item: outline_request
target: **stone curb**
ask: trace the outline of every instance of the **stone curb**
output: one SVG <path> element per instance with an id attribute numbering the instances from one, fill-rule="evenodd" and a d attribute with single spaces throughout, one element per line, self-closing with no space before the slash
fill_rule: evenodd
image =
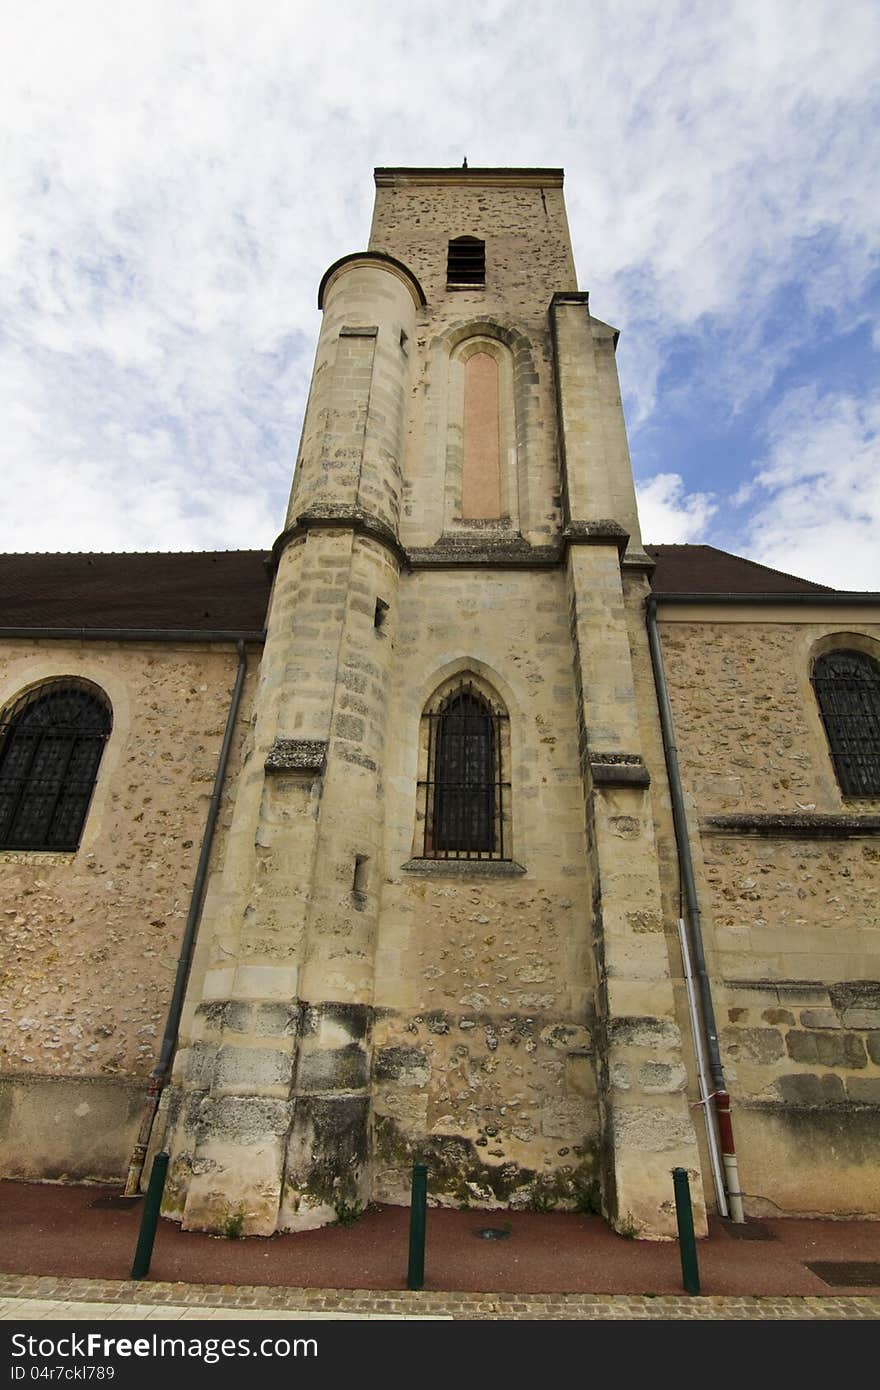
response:
<path id="1" fill-rule="evenodd" d="M 63 1304 L 82 1302 L 141 1308 L 166 1305 L 180 1317 L 179 1308 L 249 1310 L 269 1318 L 285 1313 L 387 1317 L 442 1317 L 463 1320 L 543 1319 L 548 1320 L 712 1319 L 717 1320 L 875 1320 L 880 1319 L 880 1296 L 801 1297 L 712 1295 L 693 1297 L 683 1295 L 503 1294 L 433 1291 L 304 1289 L 283 1287 L 185 1284 L 144 1281 L 113 1281 L 32 1276 L 0 1275 L 0 1299 Z"/>

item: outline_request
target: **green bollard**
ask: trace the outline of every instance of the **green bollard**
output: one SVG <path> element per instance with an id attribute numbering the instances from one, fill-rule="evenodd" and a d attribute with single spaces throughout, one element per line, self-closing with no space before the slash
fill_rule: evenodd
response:
<path id="1" fill-rule="evenodd" d="M 422 1289 L 424 1280 L 427 1191 L 427 1167 L 422 1164 L 414 1164 L 412 1172 L 411 1209 L 407 1289 L 418 1290 Z"/>
<path id="2" fill-rule="evenodd" d="M 691 1294 L 700 1294 L 700 1285 L 689 1183 L 687 1170 L 677 1167 L 672 1170 L 684 1292 Z"/>
<path id="3" fill-rule="evenodd" d="M 144 1205 L 139 1235 L 131 1275 L 132 1280 L 138 1280 L 146 1277 L 149 1270 L 169 1160 L 168 1152 L 158 1152 L 154 1158 Z"/>

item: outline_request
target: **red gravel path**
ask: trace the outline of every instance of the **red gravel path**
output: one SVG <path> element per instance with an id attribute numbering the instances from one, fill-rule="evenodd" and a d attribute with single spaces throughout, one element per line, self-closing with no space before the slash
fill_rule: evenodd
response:
<path id="1" fill-rule="evenodd" d="M 678 1244 L 626 1240 L 614 1234 L 601 1218 L 562 1213 L 490 1212 L 430 1209 L 428 1215 L 425 1288 L 436 1290 L 549 1293 L 565 1292 L 655 1294 L 682 1292 Z M 160 1221 L 150 1274 L 156 1280 L 192 1283 L 358 1289 L 405 1288 L 409 1213 L 401 1207 L 372 1208 L 353 1225 L 288 1235 L 232 1240 L 181 1230 L 175 1223 Z M 0 1182 L 0 1272 L 123 1280 L 129 1276 L 140 1220 L 141 1200 L 120 1207 L 115 1188 Z M 808 1261 L 880 1261 L 880 1222 L 777 1219 L 758 1223 L 773 1239 L 733 1238 L 722 1221 L 712 1220 L 710 1236 L 698 1245 L 703 1294 L 828 1296 L 877 1292 L 877 1286 L 831 1287 L 805 1267 Z M 475 1233 L 486 1226 L 510 1231 L 500 1240 L 480 1239 Z"/>

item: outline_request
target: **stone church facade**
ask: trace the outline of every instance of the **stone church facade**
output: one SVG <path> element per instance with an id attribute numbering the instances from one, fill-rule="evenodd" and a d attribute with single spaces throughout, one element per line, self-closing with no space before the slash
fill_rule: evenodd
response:
<path id="1" fill-rule="evenodd" d="M 6 1176 L 129 1182 L 159 1145 L 172 1155 L 164 1210 L 190 1228 L 220 1230 L 234 1217 L 253 1235 L 320 1225 L 371 1201 L 406 1203 L 413 1160 L 427 1162 L 431 1200 L 458 1205 L 601 1209 L 619 1229 L 655 1239 L 673 1235 L 671 1168 L 689 1170 L 699 1230 L 709 1212 L 876 1214 L 880 1084 L 880 596 L 838 593 L 703 546 L 642 546 L 615 365 L 616 330 L 594 317 L 576 281 L 559 170 L 378 170 L 370 247 L 333 264 L 320 284 L 321 331 L 288 514 L 271 554 L 1 557 L 0 857 L 3 892 L 0 1153 Z"/>

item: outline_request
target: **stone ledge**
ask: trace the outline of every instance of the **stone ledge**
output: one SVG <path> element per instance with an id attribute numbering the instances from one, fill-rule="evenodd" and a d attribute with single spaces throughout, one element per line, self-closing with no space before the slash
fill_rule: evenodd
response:
<path id="1" fill-rule="evenodd" d="M 592 779 L 595 786 L 634 786 L 648 788 L 651 782 L 650 775 L 640 755 L 623 753 L 598 753 L 589 755 L 589 763 Z"/>
<path id="2" fill-rule="evenodd" d="M 435 876 L 451 875 L 456 876 L 480 876 L 497 877 L 520 876 L 527 872 L 525 867 L 512 860 L 417 858 L 413 858 L 401 866 L 402 871 L 416 875 Z"/>
<path id="3" fill-rule="evenodd" d="M 751 990 L 759 992 L 799 992 L 827 995 L 830 986 L 825 983 L 813 980 L 793 980 L 764 978 L 748 979 L 730 979 L 725 978 L 722 982 L 724 986 L 732 989 Z"/>
<path id="4" fill-rule="evenodd" d="M 309 772 L 322 772 L 325 764 L 327 745 L 327 740 L 311 740 L 276 738 L 266 760 L 264 767 L 267 774 L 275 774 Z"/>
<path id="5" fill-rule="evenodd" d="M 568 544 L 606 544 L 611 541 L 616 545 L 621 555 L 625 552 L 629 539 L 629 534 L 616 520 L 605 518 L 593 520 L 569 520 L 562 533 L 562 540 Z"/>
<path id="6" fill-rule="evenodd" d="M 455 568 L 486 564 L 504 568 L 537 568 L 559 565 L 561 551 L 555 546 L 532 546 L 520 538 L 485 538 L 463 535 L 446 536 L 434 546 L 408 550 L 408 560 L 411 568 Z"/>
<path id="7" fill-rule="evenodd" d="M 802 1114 L 810 1114 L 825 1113 L 837 1115 L 855 1112 L 859 1113 L 880 1115 L 880 1104 L 843 1099 L 837 1102 L 824 1102 L 812 1104 L 766 1100 L 756 1100 L 736 1097 L 736 1109 L 755 1111 L 770 1114 L 775 1113 L 783 1116 L 791 1113 Z"/>
<path id="8" fill-rule="evenodd" d="M 779 838 L 844 838 L 880 834 L 880 815 L 861 816 L 842 814 L 801 813 L 759 813 L 708 816 L 702 819 L 700 828 L 703 833 L 757 835 Z"/>
<path id="9" fill-rule="evenodd" d="M 272 569 L 276 568 L 285 549 L 293 541 L 306 534 L 312 529 L 337 529 L 348 530 L 376 541 L 392 553 L 403 568 L 407 563 L 407 556 L 394 531 L 385 521 L 360 507 L 333 503 L 315 503 L 308 510 L 297 515 L 293 524 L 285 529 L 274 542 L 272 549 Z"/>

